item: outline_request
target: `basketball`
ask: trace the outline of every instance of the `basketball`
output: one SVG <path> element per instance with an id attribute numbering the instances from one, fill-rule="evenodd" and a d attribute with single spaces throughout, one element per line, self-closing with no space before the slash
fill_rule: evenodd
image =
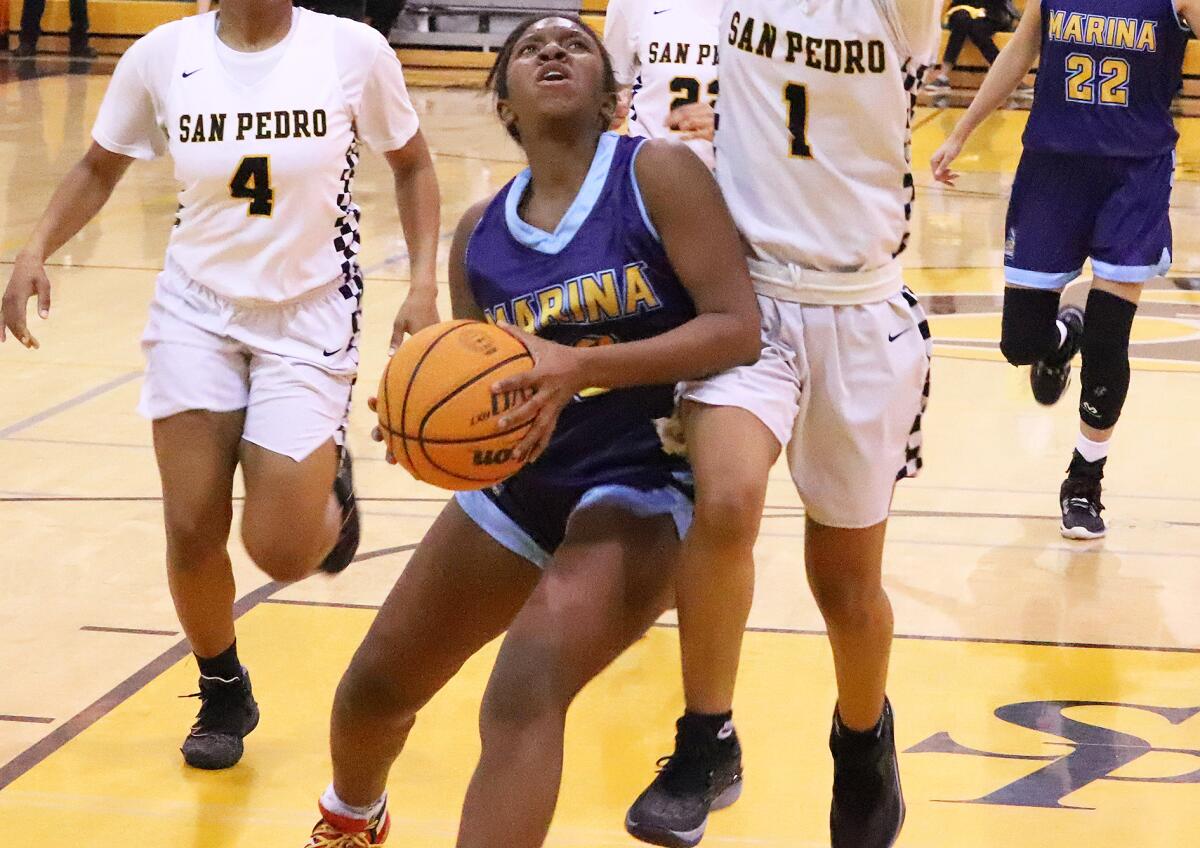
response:
<path id="1" fill-rule="evenodd" d="M 377 407 L 380 428 L 391 454 L 417 479 L 445 489 L 461 491 L 484 488 L 496 484 L 518 471 L 524 463 L 513 458 L 513 450 L 529 430 L 531 422 L 521 422 L 498 433 L 493 420 L 524 399 L 515 393 L 493 394 L 491 387 L 497 380 L 533 368 L 533 358 L 524 344 L 498 327 L 478 321 L 459 320 L 440 323 L 422 330 L 401 345 L 385 369 L 379 389 Z"/>

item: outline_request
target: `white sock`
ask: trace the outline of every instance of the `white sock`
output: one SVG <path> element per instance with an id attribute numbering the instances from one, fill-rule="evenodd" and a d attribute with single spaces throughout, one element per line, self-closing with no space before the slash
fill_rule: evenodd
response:
<path id="1" fill-rule="evenodd" d="M 1104 458 L 1108 455 L 1109 441 L 1098 442 L 1091 440 L 1080 432 L 1077 442 L 1076 449 L 1087 462 L 1092 463 Z"/>
<path id="2" fill-rule="evenodd" d="M 1056 323 L 1060 338 L 1059 342 L 1058 349 L 1061 350 L 1068 336 L 1068 329 L 1066 324 L 1059 319 Z"/>
<path id="3" fill-rule="evenodd" d="M 360 807 L 349 805 L 339 798 L 331 782 L 320 799 L 321 806 L 324 810 L 335 815 L 350 819 L 369 821 L 379 814 L 386 802 L 386 794 L 377 801 L 372 804 Z"/>

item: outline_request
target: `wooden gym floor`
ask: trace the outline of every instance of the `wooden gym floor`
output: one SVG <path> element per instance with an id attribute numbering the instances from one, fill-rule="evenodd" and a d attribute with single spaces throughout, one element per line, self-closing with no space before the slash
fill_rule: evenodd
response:
<path id="1" fill-rule="evenodd" d="M 925 473 L 899 488 L 886 557 L 898 632 L 891 686 L 910 813 L 902 848 L 1061 848 L 1067 846 L 1174 848 L 1200 843 L 1200 166 L 1200 123 L 1185 118 L 1175 199 L 1177 259 L 1173 278 L 1150 285 L 1137 323 L 1133 385 L 1110 465 L 1105 496 L 1112 534 L 1101 544 L 1068 543 L 1058 536 L 1055 496 L 1075 435 L 1074 399 L 1047 411 L 1030 401 L 1025 374 L 1002 363 L 997 350 L 1003 217 L 1024 114 L 1005 112 L 987 123 L 961 162 L 965 175 L 957 191 L 933 187 L 922 166 L 959 113 L 923 108 L 915 138 L 919 197 L 908 279 L 931 311 L 938 341 Z M 369 439 L 365 398 L 384 361 L 389 323 L 403 293 L 406 268 L 384 165 L 368 155 L 357 188 L 366 211 L 364 264 L 370 270 L 362 386 L 355 404 L 351 438 L 366 515 L 361 561 L 342 577 L 284 587 L 266 582 L 235 544 L 242 654 L 253 673 L 264 717 L 237 769 L 219 775 L 186 770 L 176 750 L 194 715 L 195 672 L 179 633 L 163 577 L 159 491 L 147 424 L 134 414 L 142 364 L 137 342 L 175 206 L 169 163 L 136 165 L 101 216 L 53 260 L 54 310 L 50 323 L 34 322 L 43 349 L 0 348 L 0 794 L 3 844 L 217 848 L 302 845 L 327 778 L 326 728 L 332 689 L 373 613 L 444 497 L 385 464 Z M 760 580 L 737 709 L 746 748 L 748 790 L 738 806 L 713 818 L 706 844 L 741 848 L 819 846 L 825 842 L 830 766 L 824 747 L 833 695 L 829 653 L 801 569 L 802 511 L 782 466 L 774 474 L 758 556 Z M 588 689 L 572 715 L 562 804 L 549 845 L 632 846 L 621 825 L 625 807 L 653 773 L 654 758 L 668 751 L 680 699 L 675 632 L 667 619 Z M 60 60 L 0 66 L 0 279 L 56 183 L 84 148 L 106 79 Z M 493 652 L 489 648 L 429 706 L 392 778 L 394 845 L 416 848 L 452 846 L 459 805 L 476 752 L 475 711 Z M 474 92 L 416 90 L 442 181 L 446 233 L 468 204 L 496 189 L 519 168 L 519 155 Z"/>

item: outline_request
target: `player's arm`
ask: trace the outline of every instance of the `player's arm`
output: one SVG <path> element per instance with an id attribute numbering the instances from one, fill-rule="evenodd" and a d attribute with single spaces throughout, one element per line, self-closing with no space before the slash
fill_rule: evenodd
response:
<path id="1" fill-rule="evenodd" d="M 485 200 L 474 204 L 463 216 L 456 229 L 451 246 L 449 264 L 449 287 L 453 319 L 485 320 L 484 311 L 475 299 L 468 282 L 466 266 L 466 252 L 470 238 L 491 201 Z"/>
<path id="2" fill-rule="evenodd" d="M 391 343 L 392 351 L 402 342 L 405 333 L 414 333 L 438 321 L 436 268 L 438 246 L 440 238 L 440 193 L 434 165 L 424 135 L 418 130 L 404 147 L 384 154 L 393 172 L 395 194 L 410 263 L 410 282 L 409 293 L 395 322 Z"/>
<path id="3" fill-rule="evenodd" d="M 635 167 L 647 211 L 676 273 L 693 300 L 697 317 L 663 334 L 644 340 L 586 348 L 570 348 L 513 331 L 529 345 L 536 364 L 532 370 L 498 382 L 493 391 L 536 390 L 532 398 L 504 415 L 498 427 L 534 417 L 534 425 L 513 455 L 534 459 L 548 443 L 560 411 L 573 396 L 587 387 L 621 388 L 642 385 L 663 385 L 710 375 L 757 359 L 760 351 L 759 312 L 739 236 L 715 180 L 702 161 L 678 141 L 657 140 L 645 143 Z"/>
<path id="4" fill-rule="evenodd" d="M 1200 0 L 1175 0 L 1175 6 L 1178 17 L 1195 33 L 1200 34 Z"/>
<path id="5" fill-rule="evenodd" d="M 970 136 L 983 120 L 1004 103 L 1037 60 L 1041 45 L 1041 16 L 1040 3 L 1030 2 L 1026 6 L 1016 32 L 1000 53 L 971 105 L 945 142 L 935 153 L 930 162 L 935 180 L 953 185 L 958 176 L 950 168 Z"/>
<path id="6" fill-rule="evenodd" d="M 38 348 L 39 344 L 27 327 L 27 303 L 32 297 L 37 296 L 39 317 L 48 318 L 51 302 L 51 286 L 44 267 L 45 261 L 75 235 L 99 212 L 134 158 L 110 151 L 94 142 L 85 155 L 62 180 L 30 239 L 16 257 L 13 272 L 3 297 L 3 322 L 0 326 L 0 343 L 6 339 L 6 328 L 27 348 Z"/>

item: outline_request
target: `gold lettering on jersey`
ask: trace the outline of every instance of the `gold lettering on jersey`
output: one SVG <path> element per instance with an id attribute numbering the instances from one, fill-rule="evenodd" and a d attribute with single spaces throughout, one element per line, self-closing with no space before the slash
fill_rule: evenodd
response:
<path id="1" fill-rule="evenodd" d="M 768 22 L 757 22 L 753 17 L 743 17 L 739 11 L 732 14 L 727 43 L 739 50 L 768 58 L 778 58 L 790 64 L 801 62 L 809 68 L 837 74 L 881 74 L 887 70 L 887 53 L 883 40 L 872 40 L 816 38 L 791 30 L 784 30 L 782 42 L 776 27 Z"/>
<path id="2" fill-rule="evenodd" d="M 328 122 L 325 110 L 296 110 L 286 111 L 280 110 L 272 112 L 235 113 L 237 131 L 234 140 L 300 138 L 323 137 L 328 132 Z M 222 142 L 226 140 L 226 126 L 229 115 L 224 113 L 180 114 L 178 141 L 188 143 L 201 143 Z"/>
<path id="3" fill-rule="evenodd" d="M 1052 41 L 1148 52 L 1157 52 L 1157 21 L 1055 10 L 1050 13 L 1047 23 L 1047 37 Z"/>
<path id="4" fill-rule="evenodd" d="M 534 332 L 554 324 L 595 324 L 654 311 L 662 307 L 662 302 L 651 281 L 646 264 L 639 262 L 624 266 L 621 270 L 611 269 L 579 276 L 494 306 L 485 310 L 485 316 L 490 323 L 504 322 L 516 324 L 528 332 Z"/>

